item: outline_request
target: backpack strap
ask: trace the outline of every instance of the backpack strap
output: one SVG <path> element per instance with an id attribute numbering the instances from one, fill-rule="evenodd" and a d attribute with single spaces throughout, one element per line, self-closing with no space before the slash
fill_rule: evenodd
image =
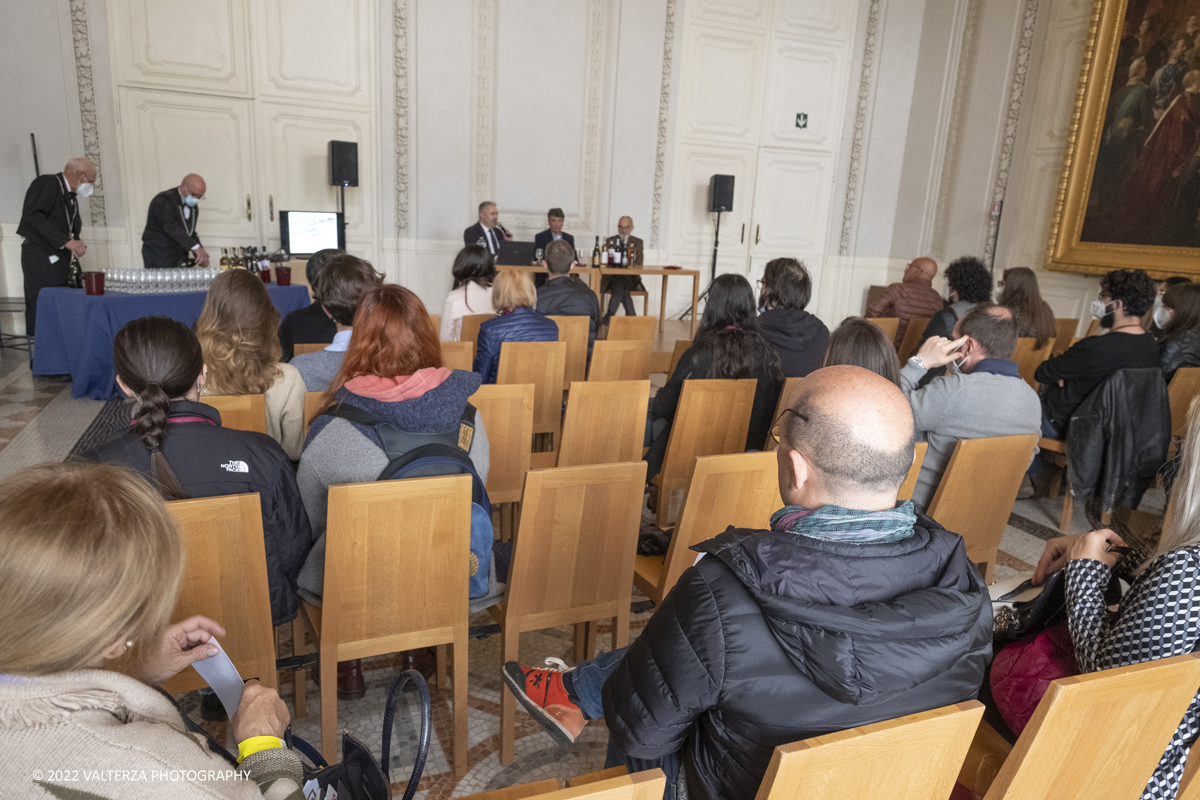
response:
<path id="1" fill-rule="evenodd" d="M 476 409 L 469 403 L 464 407 L 457 430 L 441 433 L 417 433 L 404 431 L 361 408 L 345 403 L 337 403 L 325 411 L 324 415 L 343 419 L 374 429 L 390 461 L 395 462 L 417 448 L 433 445 L 438 445 L 467 454 L 470 450 L 475 433 Z"/>

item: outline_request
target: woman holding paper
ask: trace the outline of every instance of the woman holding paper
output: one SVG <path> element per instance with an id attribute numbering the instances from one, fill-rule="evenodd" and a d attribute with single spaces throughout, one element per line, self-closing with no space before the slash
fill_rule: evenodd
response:
<path id="1" fill-rule="evenodd" d="M 121 798 L 301 798 L 301 761 L 281 742 L 290 715 L 275 691 L 249 682 L 230 724 L 239 748 L 237 764 L 212 751 L 203 735 L 189 732 L 174 701 L 151 685 L 219 652 L 211 640 L 226 633 L 217 622 L 198 616 L 167 626 L 183 573 L 183 550 L 171 517 L 159 495 L 138 475 L 115 466 L 65 463 L 34 466 L 0 481 L 0 687 L 0 747 L 12 796 L 84 796 L 90 789 L 118 790 Z"/>

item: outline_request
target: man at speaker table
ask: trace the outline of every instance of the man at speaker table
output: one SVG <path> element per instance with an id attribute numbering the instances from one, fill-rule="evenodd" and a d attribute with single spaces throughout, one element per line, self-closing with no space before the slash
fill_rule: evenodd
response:
<path id="1" fill-rule="evenodd" d="M 611 293 L 608 309 L 602 324 L 607 325 L 608 319 L 616 313 L 618 305 L 624 306 L 626 316 L 634 316 L 636 312 L 630 291 L 646 291 L 639 276 L 603 276 L 601 286 L 601 295 L 607 292 Z M 643 242 L 640 238 L 632 236 L 634 225 L 632 218 L 628 216 L 622 216 L 618 222 L 618 234 L 607 238 L 604 244 L 605 250 L 612 249 L 621 251 L 628 247 L 629 258 L 627 263 L 620 265 L 624 267 L 639 267 L 643 266 L 644 248 Z"/>
<path id="2" fill-rule="evenodd" d="M 199 174 L 187 174 L 178 186 L 162 191 L 151 200 L 146 224 L 142 237 L 142 253 L 145 269 L 169 268 L 178 266 L 190 250 L 195 253 L 196 264 L 201 267 L 209 266 L 209 257 L 196 232 L 199 214 L 199 202 L 206 194 L 206 183 Z"/>
<path id="3" fill-rule="evenodd" d="M 67 285 L 71 258 L 83 256 L 88 248 L 79 238 L 81 226 L 77 197 L 90 197 L 97 174 L 96 167 L 87 158 L 72 158 L 60 173 L 37 176 L 28 187 L 17 232 L 23 239 L 21 260 L 24 283 L 26 331 L 29 336 L 35 335 L 37 298 L 42 288 Z"/>
<path id="4" fill-rule="evenodd" d="M 563 232 L 564 213 L 561 208 L 556 207 L 549 209 L 547 217 L 549 228 L 535 235 L 535 249 L 540 249 L 544 253 L 552 241 L 565 240 L 571 247 L 574 253 L 575 241 L 571 234 Z M 534 279 L 535 287 L 540 288 L 546 284 L 547 278 L 546 274 L 540 273 L 534 273 Z"/>
<path id="5" fill-rule="evenodd" d="M 486 247 L 493 257 L 497 256 L 499 251 L 499 244 L 501 240 L 512 241 L 512 234 L 498 224 L 498 211 L 495 201 L 483 201 L 478 208 L 478 222 L 464 230 L 464 245 L 471 245 L 481 244 Z"/>

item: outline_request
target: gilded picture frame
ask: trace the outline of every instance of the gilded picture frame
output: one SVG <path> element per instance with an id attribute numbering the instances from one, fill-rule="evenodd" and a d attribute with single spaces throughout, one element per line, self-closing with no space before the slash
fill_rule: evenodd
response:
<path id="1" fill-rule="evenodd" d="M 1105 240 L 1096 221 L 1106 215 L 1097 213 L 1093 183 L 1106 129 L 1106 117 L 1111 126 L 1108 106 L 1122 83 L 1114 74 L 1117 69 L 1130 71 L 1129 84 L 1133 83 L 1128 50 L 1132 25 L 1125 22 L 1129 5 L 1140 6 L 1139 0 L 1095 0 L 1068 134 L 1064 162 L 1054 206 L 1044 267 L 1048 270 L 1095 275 L 1115 269 L 1142 268 L 1156 278 L 1179 274 L 1200 276 L 1200 247 L 1144 243 L 1119 243 Z M 1151 132 L 1149 137 L 1139 137 L 1137 144 L 1145 154 L 1150 152 L 1149 143 L 1158 132 L 1159 122 L 1169 109 L 1155 109 L 1145 129 Z M 1175 0 L 1181 10 L 1185 0 Z M 1200 95 L 1188 94 L 1184 100 Z"/>

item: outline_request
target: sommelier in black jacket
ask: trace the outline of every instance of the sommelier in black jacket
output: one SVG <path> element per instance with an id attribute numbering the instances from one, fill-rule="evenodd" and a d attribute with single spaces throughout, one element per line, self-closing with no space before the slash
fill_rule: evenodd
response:
<path id="1" fill-rule="evenodd" d="M 196 233 L 199 214 L 199 201 L 205 196 L 206 184 L 203 178 L 195 173 L 184 177 L 180 186 L 162 191 L 153 198 L 149 206 L 147 222 L 142 237 L 143 244 L 142 252 L 145 269 L 169 268 L 177 266 L 190 250 L 195 252 L 198 267 L 208 267 L 209 257 Z"/>
<path id="2" fill-rule="evenodd" d="M 37 296 L 42 288 L 67 285 L 71 257 L 83 257 L 87 248 L 79 238 L 82 225 L 77 198 L 90 196 L 97 173 L 96 167 L 87 158 L 75 158 L 68 162 L 61 173 L 37 177 L 27 189 L 17 233 L 25 239 L 22 248 L 22 266 L 26 307 L 26 327 L 28 336 L 35 336 Z"/>

